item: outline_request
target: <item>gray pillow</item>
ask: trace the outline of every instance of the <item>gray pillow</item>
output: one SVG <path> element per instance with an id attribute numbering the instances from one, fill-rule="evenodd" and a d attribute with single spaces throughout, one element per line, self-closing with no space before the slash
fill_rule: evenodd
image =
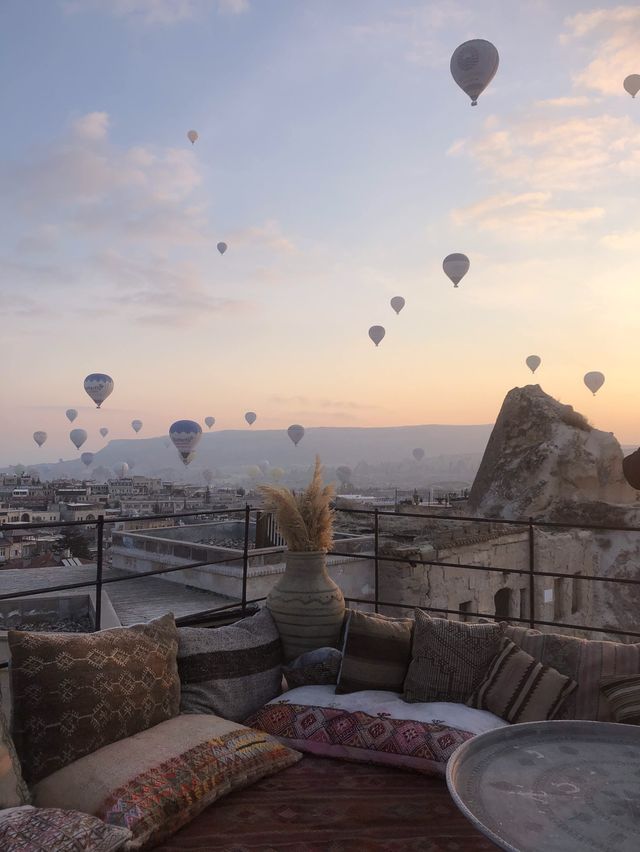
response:
<path id="1" fill-rule="evenodd" d="M 339 650 L 329 647 L 324 647 L 304 653 L 282 669 L 289 689 L 310 685 L 329 685 L 336 684 L 342 658 L 342 654 Z"/>
<path id="2" fill-rule="evenodd" d="M 215 629 L 179 627 L 178 667 L 181 684 L 181 713 L 213 713 L 231 721 L 241 721 L 280 694 L 282 678 L 282 649 L 278 630 L 269 611 L 263 608 L 259 613 L 233 624 Z"/>

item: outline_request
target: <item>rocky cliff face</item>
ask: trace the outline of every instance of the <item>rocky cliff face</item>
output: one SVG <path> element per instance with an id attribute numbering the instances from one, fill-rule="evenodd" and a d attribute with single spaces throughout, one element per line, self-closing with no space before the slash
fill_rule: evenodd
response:
<path id="1" fill-rule="evenodd" d="M 516 519 L 532 516 L 547 519 L 610 524 L 637 523 L 636 511 L 640 495 L 627 483 L 622 470 L 623 452 L 613 434 L 594 429 L 580 413 L 552 398 L 537 385 L 511 389 L 504 400 L 470 493 L 469 508 L 472 513 L 490 517 Z"/>

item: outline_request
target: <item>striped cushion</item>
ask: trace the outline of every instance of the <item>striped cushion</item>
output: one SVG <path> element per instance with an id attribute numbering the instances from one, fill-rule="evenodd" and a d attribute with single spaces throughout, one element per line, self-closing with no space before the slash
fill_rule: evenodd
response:
<path id="1" fill-rule="evenodd" d="M 352 610 L 349 614 L 347 624 L 343 658 L 335 693 L 341 694 L 365 690 L 384 690 L 401 692 L 406 675 L 411 653 L 411 636 L 413 619 L 398 619 Z"/>
<path id="2" fill-rule="evenodd" d="M 607 699 L 615 722 L 629 724 L 640 725 L 640 675 L 633 675 L 629 676 L 612 676 L 604 678 L 601 682 L 600 689 Z"/>
<path id="3" fill-rule="evenodd" d="M 577 689 L 577 683 L 554 669 L 543 665 L 505 637 L 500 651 L 491 664 L 485 678 L 467 701 L 469 706 L 490 711 L 511 723 L 540 721 L 554 719 L 565 701 Z"/>

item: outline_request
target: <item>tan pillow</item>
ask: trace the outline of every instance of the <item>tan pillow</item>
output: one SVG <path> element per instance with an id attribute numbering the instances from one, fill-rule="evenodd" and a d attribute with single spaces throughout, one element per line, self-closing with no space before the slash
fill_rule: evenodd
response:
<path id="1" fill-rule="evenodd" d="M 620 723 L 640 725 L 640 674 L 627 676 L 610 676 L 603 679 L 600 684 L 600 690 L 607 699 L 609 703 L 614 721 Z"/>
<path id="2" fill-rule="evenodd" d="M 555 669 L 543 665 L 505 637 L 500 651 L 491 664 L 485 678 L 467 701 L 468 706 L 489 711 L 511 723 L 520 723 L 555 719 L 564 703 L 577 688 L 577 683 Z"/>
<path id="3" fill-rule="evenodd" d="M 464 703 L 483 678 L 490 663 L 499 649 L 504 630 L 500 624 L 481 624 L 461 622 L 438 618 L 431 618 L 418 608 L 415 612 L 415 623 L 411 661 L 404 685 L 404 699 L 409 702 L 434 702 L 438 701 Z"/>
<path id="4" fill-rule="evenodd" d="M 0 810 L 20 806 L 29 803 L 29 793 L 22 776 L 20 765 L 0 702 Z"/>
<path id="5" fill-rule="evenodd" d="M 175 716 L 179 712 L 180 686 L 177 665 L 178 636 L 173 615 L 169 614 L 147 624 L 111 629 L 89 634 L 36 633 L 9 631 L 13 709 L 13 736 L 26 782 L 32 784 L 82 756 Z"/>
<path id="6" fill-rule="evenodd" d="M 336 689 L 337 694 L 366 690 L 385 690 L 398 692 L 402 691 L 410 659 L 411 647 L 412 619 L 396 619 L 351 609 L 348 618 L 343 656 Z"/>

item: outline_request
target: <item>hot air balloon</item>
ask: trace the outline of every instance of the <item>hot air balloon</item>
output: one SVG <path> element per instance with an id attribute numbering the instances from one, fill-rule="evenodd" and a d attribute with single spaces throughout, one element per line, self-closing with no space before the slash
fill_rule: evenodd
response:
<path id="1" fill-rule="evenodd" d="M 251 411 L 247 412 L 246 412 L 244 416 L 247 423 L 251 426 L 256 421 L 257 417 L 256 413 Z"/>
<path id="2" fill-rule="evenodd" d="M 188 131 L 187 136 L 187 137 L 192 144 L 192 146 L 199 137 L 199 134 L 194 130 L 193 129 Z"/>
<path id="3" fill-rule="evenodd" d="M 104 438 L 108 435 L 109 431 L 109 429 L 105 427 L 101 427 L 99 431 L 101 436 Z"/>
<path id="4" fill-rule="evenodd" d="M 77 418 L 78 414 L 77 410 L 73 409 L 68 409 L 66 412 L 66 416 L 69 421 L 72 422 Z"/>
<path id="5" fill-rule="evenodd" d="M 72 429 L 69 435 L 71 441 L 78 450 L 84 443 L 87 439 L 87 433 L 85 429 Z"/>
<path id="6" fill-rule="evenodd" d="M 121 478 L 125 478 L 129 471 L 129 465 L 125 462 L 123 462 L 116 467 L 116 474 Z"/>
<path id="7" fill-rule="evenodd" d="M 213 470 L 212 472 L 210 469 L 207 469 L 203 470 L 202 475 L 204 480 L 207 485 L 211 485 L 212 482 L 214 478 Z"/>
<path id="8" fill-rule="evenodd" d="M 624 476 L 631 487 L 637 490 L 640 490 L 640 448 L 624 458 L 622 463 Z"/>
<path id="9" fill-rule="evenodd" d="M 137 433 L 141 430 L 143 425 L 142 421 L 138 419 L 134 419 L 131 423 L 131 426 L 133 430 Z"/>
<path id="10" fill-rule="evenodd" d="M 211 416 L 207 416 L 204 420 L 205 423 L 209 430 L 210 429 L 211 429 L 215 423 L 215 418 Z"/>
<path id="11" fill-rule="evenodd" d="M 260 471 L 257 465 L 253 465 L 248 467 L 247 471 L 249 476 L 253 479 L 257 479 L 260 475 Z"/>
<path id="12" fill-rule="evenodd" d="M 421 461 L 424 457 L 425 453 L 424 449 L 420 448 L 416 448 L 412 450 L 412 454 L 415 460 L 417 461 Z"/>
<path id="13" fill-rule="evenodd" d="M 37 445 L 40 447 L 46 442 L 47 438 L 47 433 L 43 431 L 35 431 L 33 434 L 33 438 Z"/>
<path id="14" fill-rule="evenodd" d="M 398 315 L 405 305 L 405 299 L 400 296 L 395 296 L 390 300 L 390 304 L 393 309 Z"/>
<path id="15" fill-rule="evenodd" d="M 217 248 L 220 254 L 223 255 L 226 251 L 228 247 L 227 243 L 222 241 L 217 243 Z"/>
<path id="16" fill-rule="evenodd" d="M 384 327 L 377 325 L 371 326 L 368 333 L 370 338 L 374 343 L 377 348 L 384 337 L 386 333 Z"/>
<path id="17" fill-rule="evenodd" d="M 84 389 L 90 397 L 96 404 L 98 409 L 102 406 L 101 405 L 112 392 L 114 388 L 114 383 L 111 377 L 105 374 L 98 373 L 94 373 L 87 376 L 84 381 Z"/>
<path id="18" fill-rule="evenodd" d="M 352 475 L 352 471 L 350 467 L 346 466 L 340 466 L 336 468 L 336 473 L 340 482 L 344 485 L 350 482 Z"/>
<path id="19" fill-rule="evenodd" d="M 197 422 L 189 420 L 181 420 L 173 423 L 170 428 L 169 433 L 169 437 L 178 451 L 184 465 L 188 465 L 193 460 L 195 448 L 202 436 L 202 430 L 200 426 Z"/>
<path id="20" fill-rule="evenodd" d="M 597 391 L 601 388 L 605 381 L 605 377 L 600 371 L 592 371 L 585 374 L 584 379 L 584 383 L 589 390 L 595 395 Z"/>
<path id="21" fill-rule="evenodd" d="M 276 467 L 271 469 L 271 476 L 273 481 L 277 482 L 281 481 L 281 480 L 284 475 L 284 471 L 281 467 Z"/>
<path id="22" fill-rule="evenodd" d="M 92 464 L 94 458 L 94 454 L 90 452 L 86 452 L 81 454 L 81 460 L 84 465 L 88 467 Z"/>
<path id="23" fill-rule="evenodd" d="M 540 365 L 541 363 L 541 358 L 536 355 L 531 355 L 526 358 L 526 364 L 533 374 L 536 370 Z"/>
<path id="24" fill-rule="evenodd" d="M 267 472 L 271 466 L 269 460 L 265 460 L 258 463 L 259 470 L 260 470 L 262 474 L 266 476 Z"/>
<path id="25" fill-rule="evenodd" d="M 631 74 L 624 79 L 623 85 L 625 90 L 634 98 L 640 89 L 640 74 Z"/>
<path id="26" fill-rule="evenodd" d="M 303 437 L 304 437 L 305 431 L 304 427 L 298 424 L 294 424 L 289 426 L 287 430 L 287 434 L 294 444 L 296 447 Z"/>
<path id="27" fill-rule="evenodd" d="M 499 53 L 492 43 L 483 39 L 473 39 L 462 44 L 456 48 L 451 57 L 450 66 L 451 73 L 455 82 L 471 99 L 471 106 L 477 105 L 477 99 L 494 77 L 499 65 Z"/>
<path id="28" fill-rule="evenodd" d="M 444 258 L 443 265 L 443 270 L 453 283 L 456 289 L 460 281 L 466 274 L 470 267 L 470 261 L 466 255 L 459 253 L 453 253 Z"/>

